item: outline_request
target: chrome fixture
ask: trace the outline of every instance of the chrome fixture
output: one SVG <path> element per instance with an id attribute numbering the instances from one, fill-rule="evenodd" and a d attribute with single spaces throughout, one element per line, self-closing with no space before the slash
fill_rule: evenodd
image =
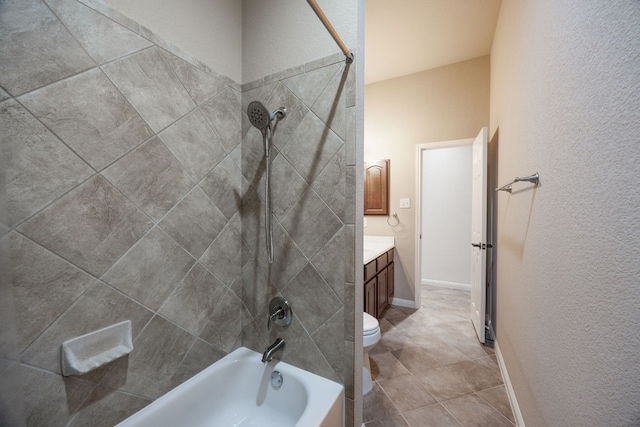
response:
<path id="1" fill-rule="evenodd" d="M 281 387 L 283 383 L 283 378 L 282 374 L 278 371 L 273 371 L 271 375 L 271 385 L 276 389 L 282 388 Z"/>
<path id="2" fill-rule="evenodd" d="M 539 174 L 536 172 L 535 174 L 525 177 L 515 177 L 513 181 L 501 187 L 495 189 L 495 191 L 506 191 L 510 193 L 512 192 L 512 184 L 516 183 L 517 182 L 530 182 L 534 184 L 536 187 L 539 183 Z"/>
<path id="3" fill-rule="evenodd" d="M 272 322 L 279 326 L 283 327 L 290 326 L 292 319 L 292 312 L 291 307 L 288 301 L 280 297 L 276 297 L 271 300 L 269 307 L 269 315 L 267 327 L 268 331 L 270 331 L 272 327 Z"/>
<path id="4" fill-rule="evenodd" d="M 285 107 L 281 107 L 270 114 L 265 106 L 259 101 L 254 101 L 249 104 L 247 112 L 248 117 L 252 125 L 261 131 L 263 137 L 263 141 L 266 163 L 265 196 L 265 214 L 266 242 L 269 264 L 273 264 L 273 236 L 271 222 L 272 213 L 271 204 L 270 165 L 271 138 L 272 136 L 271 123 L 276 119 L 281 120 L 286 116 L 287 110 Z"/>
<path id="5" fill-rule="evenodd" d="M 389 226 L 394 227 L 398 226 L 400 223 L 400 221 L 397 213 L 393 213 L 388 217 L 387 218 L 387 222 Z M 395 220 L 395 224 L 392 224 L 391 221 L 392 216 Z"/>
<path id="6" fill-rule="evenodd" d="M 274 353 L 280 350 L 283 350 L 285 346 L 285 341 L 281 338 L 277 338 L 275 342 L 267 348 L 265 352 L 263 353 L 262 362 L 264 363 L 269 362 L 273 359 L 274 355 Z"/>
<path id="7" fill-rule="evenodd" d="M 265 106 L 260 101 L 254 101 L 249 104 L 247 112 L 249 120 L 253 126 L 260 130 L 263 135 L 263 140 L 265 155 L 265 157 L 269 157 L 270 153 L 270 142 L 268 137 L 271 130 L 271 122 L 277 118 L 278 120 L 282 119 L 286 116 L 287 110 L 285 107 L 281 107 L 271 113 L 269 113 Z"/>

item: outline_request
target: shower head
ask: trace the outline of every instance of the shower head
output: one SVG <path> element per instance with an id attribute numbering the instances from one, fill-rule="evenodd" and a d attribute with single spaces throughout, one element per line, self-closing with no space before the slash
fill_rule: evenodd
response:
<path id="1" fill-rule="evenodd" d="M 266 134 L 266 130 L 270 125 L 272 118 L 268 111 L 262 103 L 258 101 L 252 101 L 248 107 L 247 114 L 252 125 L 260 130 L 264 134 Z"/>
<path id="2" fill-rule="evenodd" d="M 248 107 L 247 114 L 252 125 L 260 130 L 264 134 L 274 119 L 281 119 L 285 117 L 287 111 L 285 107 L 281 107 L 271 113 L 269 113 L 265 106 L 260 101 L 252 101 Z"/>

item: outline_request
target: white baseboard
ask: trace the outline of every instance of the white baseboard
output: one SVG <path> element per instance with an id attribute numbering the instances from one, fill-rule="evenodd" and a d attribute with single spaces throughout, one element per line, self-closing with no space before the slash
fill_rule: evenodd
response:
<path id="1" fill-rule="evenodd" d="M 499 366 L 504 382 L 507 394 L 516 423 L 516 427 L 525 427 L 524 421 L 516 398 L 515 393 L 508 374 L 500 349 L 497 338 L 494 345 L 495 352 Z"/>
<path id="2" fill-rule="evenodd" d="M 469 284 L 453 282 L 441 281 L 425 279 L 421 279 L 421 285 L 425 285 L 441 287 L 457 289 L 471 291 L 471 285 Z"/>
<path id="3" fill-rule="evenodd" d="M 397 298 L 393 298 L 391 302 L 392 305 L 403 307 L 412 308 L 417 308 L 414 300 L 406 300 Z"/>

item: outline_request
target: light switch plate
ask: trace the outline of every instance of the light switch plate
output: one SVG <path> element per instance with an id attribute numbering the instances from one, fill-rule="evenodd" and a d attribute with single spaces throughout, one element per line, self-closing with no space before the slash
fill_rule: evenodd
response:
<path id="1" fill-rule="evenodd" d="M 400 201 L 399 208 L 406 209 L 410 208 L 410 198 L 400 198 Z"/>

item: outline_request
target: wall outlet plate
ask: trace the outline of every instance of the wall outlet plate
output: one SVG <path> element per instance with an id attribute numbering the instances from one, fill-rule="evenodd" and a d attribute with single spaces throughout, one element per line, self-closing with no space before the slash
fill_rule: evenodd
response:
<path id="1" fill-rule="evenodd" d="M 410 208 L 410 198 L 400 198 L 399 208 L 406 209 Z"/>

